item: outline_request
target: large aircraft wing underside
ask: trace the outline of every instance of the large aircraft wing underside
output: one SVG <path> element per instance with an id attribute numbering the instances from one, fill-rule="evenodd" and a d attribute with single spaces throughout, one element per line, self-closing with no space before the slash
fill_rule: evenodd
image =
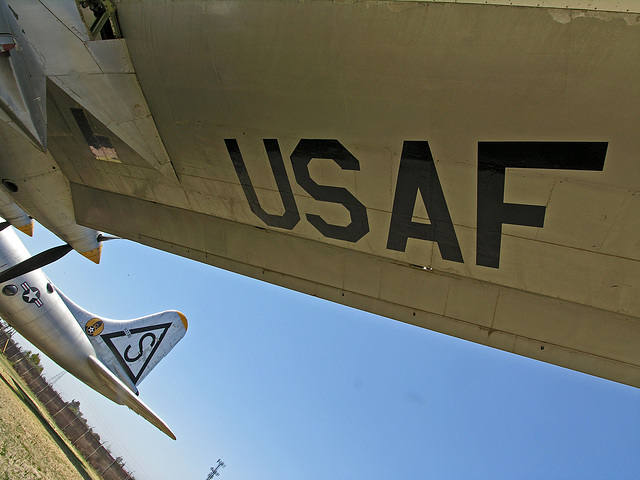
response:
<path id="1" fill-rule="evenodd" d="M 19 191 L 8 193 L 35 218 L 41 215 L 30 191 L 44 175 L 38 164 L 64 174 L 63 211 L 77 223 L 262 280 L 429 329 L 631 385 L 640 387 L 640 11 L 634 1 L 587 2 L 583 1 L 307 1 L 255 0 L 195 1 L 122 0 L 115 3 L 122 39 L 98 40 L 89 36 L 90 15 L 73 2 L 31 1 L 7 2 L 38 58 L 43 59 L 46 87 L 46 143 L 24 129 L 12 114 L 0 122 L 0 172 Z"/>

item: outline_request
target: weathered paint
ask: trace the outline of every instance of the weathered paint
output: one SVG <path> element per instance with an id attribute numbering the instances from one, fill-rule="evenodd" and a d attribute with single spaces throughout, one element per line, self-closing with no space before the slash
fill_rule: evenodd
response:
<path id="1" fill-rule="evenodd" d="M 88 62 L 85 70 L 45 45 L 56 79 L 48 84 L 47 103 L 50 152 L 68 180 L 77 222 L 231 270 L 396 319 L 640 387 L 640 243 L 640 160 L 640 68 L 640 36 L 637 3 L 568 1 L 511 2 L 235 1 L 120 1 L 118 13 L 131 64 L 113 76 L 98 76 L 109 88 L 98 89 L 73 77 L 70 70 L 101 73 L 104 60 Z M 102 139 L 108 140 L 120 163 L 104 161 Z M 90 46 L 100 52 L 102 43 L 78 39 L 69 51 Z M 75 94 L 74 85 L 83 85 L 83 95 Z"/>

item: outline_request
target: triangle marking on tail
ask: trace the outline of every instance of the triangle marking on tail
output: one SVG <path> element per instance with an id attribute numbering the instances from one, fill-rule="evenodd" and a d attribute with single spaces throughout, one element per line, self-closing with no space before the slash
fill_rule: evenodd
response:
<path id="1" fill-rule="evenodd" d="M 107 345 L 113 354 L 133 383 L 137 384 L 150 361 L 158 349 L 168 330 L 173 325 L 169 322 L 164 324 L 152 325 L 148 326 L 104 334 L 101 337 Z"/>

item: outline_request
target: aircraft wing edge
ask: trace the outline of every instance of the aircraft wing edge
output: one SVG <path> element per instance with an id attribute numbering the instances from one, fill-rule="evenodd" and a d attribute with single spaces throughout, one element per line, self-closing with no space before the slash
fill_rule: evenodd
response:
<path id="1" fill-rule="evenodd" d="M 88 356 L 88 362 L 90 367 L 95 374 L 103 381 L 105 385 L 117 398 L 120 403 L 125 405 L 174 440 L 176 440 L 175 435 L 165 423 L 153 411 L 134 395 L 134 393 L 94 356 Z"/>
<path id="2" fill-rule="evenodd" d="M 424 328 L 545 362 L 640 388 L 640 363 L 636 340 L 640 334 L 640 318 L 591 306 L 467 278 L 431 272 L 427 275 L 421 270 L 359 252 L 350 251 L 273 231 L 263 231 L 252 226 L 196 212 L 71 183 L 77 221 L 86 226 L 99 225 L 113 234 L 165 251 L 287 288 Z M 422 298 L 406 298 L 403 291 L 393 288 L 397 278 L 409 278 L 421 284 L 422 291 L 449 292 L 444 308 L 423 303 Z M 386 267 L 377 290 L 367 289 L 342 273 L 354 265 L 364 274 Z M 319 270 L 289 268 L 296 265 L 309 265 L 309 258 L 325 258 L 325 263 L 336 266 L 328 275 Z M 455 305 L 480 304 L 490 295 L 493 300 L 481 311 L 456 311 Z M 162 230 L 151 222 L 151 218 L 164 218 L 164 225 L 175 225 L 175 228 Z M 265 252 L 285 252 L 280 256 L 246 256 L 243 252 Z M 130 212 L 126 217 L 109 214 L 120 211 Z M 430 298 L 438 300 L 446 296 L 431 294 Z M 384 287 L 385 295 L 378 293 Z"/>

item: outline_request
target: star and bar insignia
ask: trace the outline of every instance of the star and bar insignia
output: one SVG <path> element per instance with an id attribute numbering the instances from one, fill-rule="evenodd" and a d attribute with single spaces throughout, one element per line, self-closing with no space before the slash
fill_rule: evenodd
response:
<path id="1" fill-rule="evenodd" d="M 40 298 L 40 291 L 36 288 L 31 286 L 26 282 L 20 284 L 24 291 L 22 295 L 23 301 L 27 303 L 33 303 L 39 308 L 44 305 Z"/>

